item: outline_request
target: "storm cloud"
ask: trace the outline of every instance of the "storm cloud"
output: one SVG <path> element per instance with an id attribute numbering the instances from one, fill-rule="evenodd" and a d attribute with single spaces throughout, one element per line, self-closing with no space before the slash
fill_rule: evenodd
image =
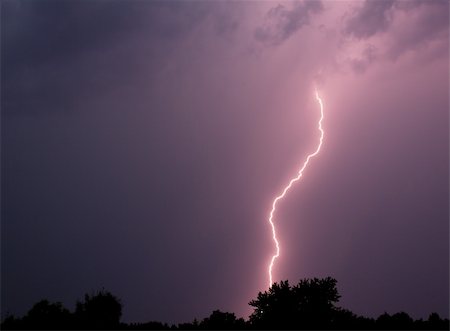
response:
<path id="1" fill-rule="evenodd" d="M 279 4 L 268 11 L 263 27 L 258 27 L 255 31 L 255 38 L 259 41 L 263 43 L 275 45 L 280 44 L 304 26 L 310 23 L 312 15 L 320 13 L 323 9 L 322 1 L 306 0 L 283 4 Z"/>
<path id="2" fill-rule="evenodd" d="M 358 38 L 368 38 L 381 31 L 385 31 L 389 26 L 392 20 L 390 12 L 394 4 L 394 0 L 380 1 L 370 1 L 366 0 L 360 9 L 359 7 L 346 23 L 345 32 Z"/>

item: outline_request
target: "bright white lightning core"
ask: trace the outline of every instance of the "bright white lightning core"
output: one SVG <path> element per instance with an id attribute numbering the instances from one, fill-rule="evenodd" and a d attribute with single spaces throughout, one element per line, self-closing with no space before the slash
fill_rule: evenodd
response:
<path id="1" fill-rule="evenodd" d="M 275 226 L 273 221 L 274 215 L 278 201 L 284 198 L 284 197 L 293 184 L 297 181 L 303 176 L 303 172 L 307 166 L 311 158 L 317 155 L 320 151 L 322 144 L 324 136 L 324 131 L 322 127 L 322 121 L 324 117 L 323 108 L 323 104 L 322 100 L 319 95 L 317 90 L 315 90 L 315 97 L 319 104 L 320 108 L 320 118 L 318 122 L 318 129 L 320 132 L 319 144 L 314 152 L 308 155 L 305 161 L 300 169 L 297 174 L 297 176 L 290 180 L 289 184 L 285 187 L 280 195 L 275 198 L 272 204 L 272 208 L 270 213 L 269 222 L 271 226 L 272 230 L 273 240 L 275 243 L 276 249 L 276 253 L 272 257 L 268 268 L 269 278 L 269 288 L 272 286 L 273 282 L 272 272 L 274 265 L 275 260 L 279 257 L 280 253 L 280 248 L 278 239 L 277 239 Z"/>

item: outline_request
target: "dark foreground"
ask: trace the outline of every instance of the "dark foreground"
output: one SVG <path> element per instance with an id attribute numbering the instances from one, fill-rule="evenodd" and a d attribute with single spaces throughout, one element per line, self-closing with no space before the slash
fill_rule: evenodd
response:
<path id="1" fill-rule="evenodd" d="M 58 302 L 52 303 L 47 300 L 43 300 L 35 304 L 24 317 L 7 316 L 1 323 L 1 330 L 26 329 L 61 329 L 80 330 L 85 329 L 142 330 L 220 330 L 286 329 L 309 330 L 328 330 L 332 329 L 351 330 L 450 330 L 449 319 L 444 319 L 435 313 L 431 313 L 427 320 L 413 320 L 406 312 L 401 312 L 391 315 L 384 313 L 375 319 L 357 315 L 346 309 L 336 306 L 340 296 L 336 288 L 337 280 L 329 277 L 322 279 L 308 279 L 302 280 L 296 285 L 292 286 L 286 281 L 273 284 L 269 291 L 258 293 L 257 298 L 249 303 L 254 309 L 248 320 L 237 318 L 234 313 L 224 312 L 217 310 L 213 311 L 210 316 L 199 321 L 195 319 L 191 322 L 172 325 L 156 321 L 152 321 L 145 323 L 121 323 L 122 305 L 119 299 L 110 293 L 104 290 L 90 295 L 86 294 L 83 301 L 77 301 L 75 311 L 71 312 Z"/>

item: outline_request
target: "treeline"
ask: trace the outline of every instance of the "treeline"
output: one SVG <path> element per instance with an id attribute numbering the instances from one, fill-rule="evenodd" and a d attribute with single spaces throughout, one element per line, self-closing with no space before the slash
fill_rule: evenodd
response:
<path id="1" fill-rule="evenodd" d="M 390 330 L 397 329 L 420 330 L 449 330 L 449 319 L 443 319 L 436 313 L 432 313 L 427 320 L 420 319 L 414 320 L 406 312 L 401 312 L 391 315 L 384 313 L 375 319 L 359 316 L 348 310 L 335 306 L 340 297 L 337 290 L 335 279 L 329 277 L 322 279 L 315 278 L 302 280 L 296 285 L 292 286 L 286 281 L 276 283 L 267 291 L 258 293 L 257 298 L 248 304 L 254 309 L 248 320 L 236 317 L 234 313 L 224 312 L 217 310 L 213 311 L 211 315 L 199 321 L 195 319 L 191 322 L 172 325 L 155 321 L 144 323 L 121 323 L 122 305 L 120 300 L 109 292 L 104 290 L 85 295 L 84 300 L 76 302 L 75 312 L 71 312 L 58 302 L 52 303 L 47 300 L 40 301 L 31 308 L 26 315 L 20 318 L 11 315 L 6 317 L 1 324 L 2 330 L 25 329 L 109 329 L 134 330 L 208 330 L 215 329 L 242 330 L 265 329 L 343 329 Z"/>

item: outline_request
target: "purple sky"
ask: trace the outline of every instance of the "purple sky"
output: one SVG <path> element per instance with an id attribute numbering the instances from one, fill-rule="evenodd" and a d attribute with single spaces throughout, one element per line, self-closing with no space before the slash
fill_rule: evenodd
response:
<path id="1" fill-rule="evenodd" d="M 2 317 L 7 311 L 21 315 L 42 298 L 62 302 L 70 308 L 86 292 L 104 287 L 123 299 L 125 321 L 181 322 L 208 316 L 214 309 L 232 311 L 245 318 L 252 312 L 247 303 L 268 286 L 267 265 L 274 249 L 267 217 L 273 200 L 317 144 L 318 106 L 312 93 L 316 84 L 325 103 L 325 137 L 323 149 L 279 206 L 275 217 L 282 251 L 274 271 L 275 280 L 331 276 L 337 279 L 343 307 L 367 316 L 405 311 L 415 318 L 427 318 L 432 311 L 448 318 L 449 304 L 449 1 L 309 1 L 301 2 L 235 1 L 37 1 L 5 0 L 1 2 L 1 152 L 1 281 Z"/>

